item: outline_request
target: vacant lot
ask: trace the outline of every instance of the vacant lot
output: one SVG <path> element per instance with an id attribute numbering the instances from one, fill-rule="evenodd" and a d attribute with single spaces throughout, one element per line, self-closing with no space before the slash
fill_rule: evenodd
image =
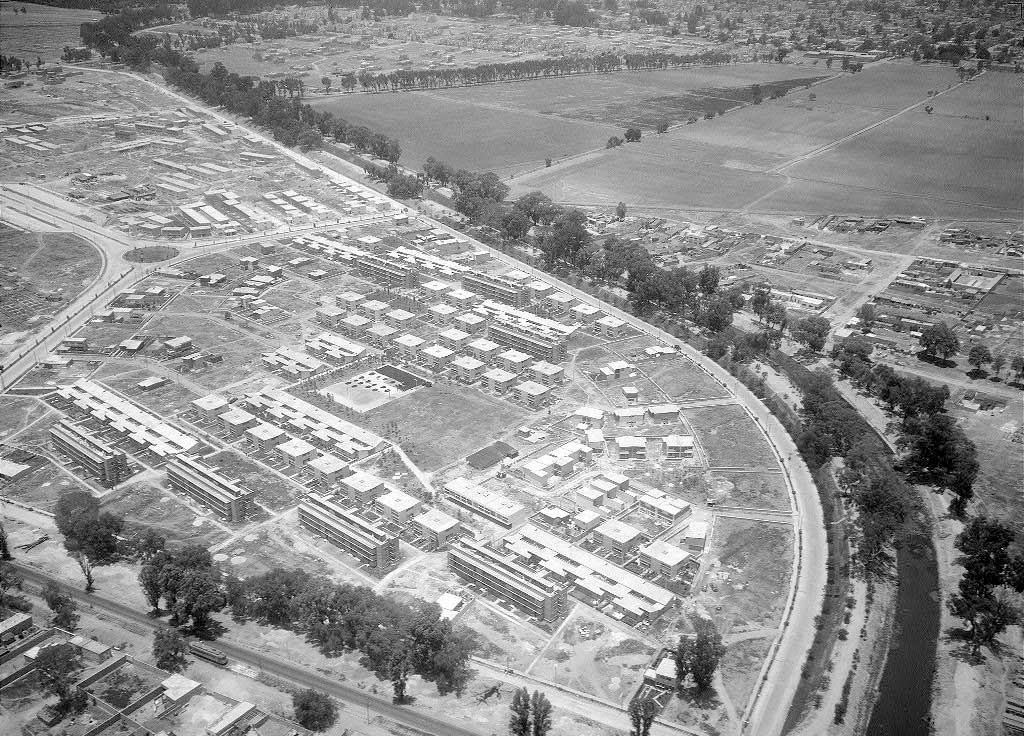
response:
<path id="1" fill-rule="evenodd" d="M 783 473 L 741 473 L 713 472 L 708 474 L 708 492 L 720 503 L 751 508 L 790 509 L 790 499 Z"/>
<path id="2" fill-rule="evenodd" d="M 420 389 L 367 414 L 372 428 L 379 433 L 384 433 L 389 422 L 397 422 L 399 433 L 398 441 L 416 465 L 429 472 L 465 456 L 497 439 L 501 434 L 519 424 L 527 416 L 526 412 L 507 403 L 488 396 L 472 388 L 436 385 Z"/>
<path id="3" fill-rule="evenodd" d="M 0 440 L 8 440 L 15 434 L 21 431 L 27 426 L 39 419 L 49 411 L 49 407 L 40 401 L 29 397 L 1 396 L 0 401 Z"/>
<path id="4" fill-rule="evenodd" d="M 693 428 L 698 440 L 707 454 L 709 467 L 717 468 L 777 468 L 777 460 L 770 446 L 753 420 L 739 405 L 728 405 L 684 410 L 683 414 Z"/>
<path id="5" fill-rule="evenodd" d="M 783 99 L 752 106 L 656 136 L 647 135 L 637 144 L 592 154 L 513 180 L 513 194 L 538 188 L 564 203 L 626 204 L 730 211 L 745 208 L 762 213 L 799 213 L 846 212 L 882 216 L 901 214 L 981 219 L 1019 217 L 1022 146 L 1019 135 L 1021 91 L 1013 76 L 991 73 L 929 102 L 935 109 L 931 116 L 914 104 L 928 102 L 930 91 L 943 91 L 958 80 L 952 68 L 887 61 L 804 90 L 793 91 Z M 798 158 L 875 124 L 882 124 L 798 164 Z M 791 163 L 782 176 L 770 170 Z"/>
<path id="6" fill-rule="evenodd" d="M 119 514 L 125 517 L 128 521 L 151 527 L 171 540 L 211 546 L 227 537 L 221 526 L 210 520 L 199 516 L 169 493 L 165 493 L 149 482 L 141 481 L 129 484 L 106 497 L 103 502 L 103 510 Z"/>
<path id="7" fill-rule="evenodd" d="M 730 394 L 720 383 L 700 369 L 686 358 L 676 358 L 674 359 L 662 359 L 641 363 L 637 366 L 674 401 L 690 401 L 726 397 Z"/>
<path id="8" fill-rule="evenodd" d="M 504 667 L 508 666 L 520 671 L 525 670 L 547 643 L 546 636 L 535 628 L 506 616 L 497 613 L 479 601 L 471 603 L 466 612 L 459 617 L 458 622 L 475 631 L 481 637 L 481 648 L 477 655 Z"/>
<path id="9" fill-rule="evenodd" d="M 277 511 L 295 504 L 304 491 L 295 485 L 248 459 L 235 450 L 224 450 L 206 459 L 206 463 L 219 469 L 223 474 L 247 488 L 256 492 L 256 497 L 259 503 L 271 510 Z"/>
<path id="10" fill-rule="evenodd" d="M 726 633 L 738 628 L 759 626 L 766 627 L 777 625 L 788 593 L 792 564 L 792 528 L 788 525 L 724 518 L 719 518 L 716 523 L 711 543 L 711 555 L 720 565 L 714 584 L 719 587 L 719 592 L 713 594 L 723 609 L 714 616 L 720 632 Z"/>
<path id="11" fill-rule="evenodd" d="M 1024 532 L 1024 517 L 1021 513 L 1021 500 L 1024 495 L 1024 456 L 1021 443 L 1011 441 L 1015 434 L 1021 440 L 1021 417 L 1024 412 L 1021 401 L 1017 400 L 1009 403 L 1001 412 L 974 412 L 958 408 L 952 412 L 978 448 L 979 474 L 974 486 L 979 507 L 976 512 L 993 516 L 1015 527 L 1018 533 Z"/>

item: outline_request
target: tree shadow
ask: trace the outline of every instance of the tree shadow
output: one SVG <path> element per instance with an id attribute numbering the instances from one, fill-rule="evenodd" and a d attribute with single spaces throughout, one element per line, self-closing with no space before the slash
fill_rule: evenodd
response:
<path id="1" fill-rule="evenodd" d="M 980 368 L 975 368 L 970 371 L 966 372 L 965 376 L 966 375 L 973 380 L 981 380 L 987 377 L 989 374 L 988 372 Z"/>
<path id="2" fill-rule="evenodd" d="M 956 362 L 952 360 L 929 354 L 923 350 L 916 354 L 917 359 L 922 362 L 944 368 L 952 368 L 956 366 Z"/>
<path id="3" fill-rule="evenodd" d="M 960 661 L 973 666 L 980 664 L 985 660 L 980 651 L 975 652 L 971 640 L 969 630 L 958 626 L 951 626 L 944 631 L 944 637 L 947 642 L 956 642 L 960 646 L 953 647 L 950 651 L 950 656 Z"/>
<path id="4" fill-rule="evenodd" d="M 214 641 L 227 633 L 227 629 L 220 621 L 210 619 L 202 628 L 190 627 L 190 633 L 200 639 L 207 641 Z"/>
<path id="5" fill-rule="evenodd" d="M 711 687 L 704 690 L 700 690 L 695 686 L 683 686 L 678 693 L 678 697 L 684 699 L 692 706 L 700 710 L 714 710 L 721 706 L 722 702 L 719 698 L 715 688 Z"/>

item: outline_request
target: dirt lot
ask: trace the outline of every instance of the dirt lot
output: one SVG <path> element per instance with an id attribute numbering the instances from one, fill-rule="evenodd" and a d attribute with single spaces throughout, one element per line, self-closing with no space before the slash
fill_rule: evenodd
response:
<path id="1" fill-rule="evenodd" d="M 774 468 L 778 466 L 777 459 L 764 436 L 751 417 L 738 405 L 721 406 L 684 410 L 683 414 L 693 428 L 699 442 L 706 453 L 709 466 L 713 468 Z"/>
<path id="2" fill-rule="evenodd" d="M 498 614 L 482 603 L 474 601 L 465 612 L 459 615 L 458 622 L 475 631 L 481 638 L 481 648 L 477 655 L 501 666 L 508 666 L 520 671 L 524 671 L 546 645 L 548 637 L 536 629 L 504 615 Z"/>
<path id="3" fill-rule="evenodd" d="M 172 492 L 165 493 L 153 485 L 153 481 L 139 480 L 119 489 L 103 499 L 103 510 L 120 514 L 129 521 L 152 527 L 169 539 L 212 546 L 228 536 L 222 526 L 207 517 L 199 516 Z"/>
<path id="4" fill-rule="evenodd" d="M 587 607 L 579 606 L 575 615 L 570 616 L 560 635 L 556 636 L 531 669 L 531 674 L 558 682 L 572 688 L 625 704 L 632 696 L 642 680 L 644 670 L 648 667 L 656 649 L 647 643 L 627 634 L 628 629 Z"/>
<path id="5" fill-rule="evenodd" d="M 3 289 L 3 297 L 0 301 L 0 350 L 6 351 L 67 306 L 93 281 L 99 272 L 101 264 L 100 254 L 90 243 L 72 234 L 20 232 L 0 224 L 0 285 Z"/>
<path id="6" fill-rule="evenodd" d="M 227 476 L 238 481 L 245 487 L 255 491 L 258 502 L 269 509 L 276 511 L 294 505 L 303 491 L 291 483 L 287 482 L 278 476 L 248 459 L 238 452 L 231 450 L 224 450 L 206 459 L 205 462 L 220 469 Z"/>
<path id="7" fill-rule="evenodd" d="M 5 395 L 0 397 L 0 440 L 7 440 L 24 429 L 29 425 L 38 420 L 50 410 L 44 403 L 32 398 Z"/>
<path id="8" fill-rule="evenodd" d="M 716 603 L 716 612 L 712 615 L 719 629 L 724 635 L 735 629 L 750 627 L 772 627 L 778 624 L 788 592 L 792 565 L 792 528 L 788 525 L 719 517 L 716 522 L 711 542 L 710 557 L 718 562 L 716 572 L 709 576 L 709 583 L 720 590 L 715 592 L 713 586 L 706 594 Z M 718 605 L 723 609 L 717 612 Z"/>
<path id="9" fill-rule="evenodd" d="M 790 496 L 782 473 L 745 473 L 711 472 L 708 476 L 708 495 L 713 495 L 719 503 L 744 507 L 774 509 L 790 509 Z"/>
<path id="10" fill-rule="evenodd" d="M 389 421 L 398 422 L 400 434 L 399 443 L 418 467 L 431 471 L 463 457 L 490 443 L 500 435 L 521 423 L 527 415 L 525 411 L 486 395 L 476 389 L 436 384 L 431 387 L 424 387 L 367 414 L 372 429 L 381 434 Z"/>

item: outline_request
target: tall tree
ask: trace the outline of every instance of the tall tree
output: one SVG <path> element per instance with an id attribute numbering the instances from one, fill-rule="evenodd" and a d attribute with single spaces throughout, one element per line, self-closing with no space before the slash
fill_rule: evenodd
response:
<path id="1" fill-rule="evenodd" d="M 983 344 L 973 345 L 968 354 L 967 362 L 980 372 L 982 370 L 982 366 L 991 363 L 993 359 L 989 348 Z"/>
<path id="2" fill-rule="evenodd" d="M 646 698 L 635 698 L 631 702 L 627 711 L 631 724 L 630 736 L 649 736 L 651 727 L 658 711 L 658 706 L 653 700 Z"/>
<path id="3" fill-rule="evenodd" d="M 41 647 L 38 652 L 35 661 L 36 668 L 47 689 L 63 703 L 70 698 L 75 679 L 74 675 L 81 667 L 81 662 L 77 650 L 73 645 L 65 643 Z"/>
<path id="4" fill-rule="evenodd" d="M 187 665 L 186 654 L 188 650 L 185 639 L 177 629 L 170 627 L 160 627 L 154 633 L 152 652 L 157 667 L 170 672 L 181 672 Z"/>
<path id="5" fill-rule="evenodd" d="M 514 691 L 510 705 L 509 730 L 510 736 L 530 736 L 530 698 L 528 689 L 525 686 Z"/>
<path id="6" fill-rule="evenodd" d="M 924 351 L 928 355 L 940 357 L 946 360 L 960 351 L 960 342 L 954 330 L 943 322 L 923 328 L 919 338 L 919 342 Z"/>
<path id="7" fill-rule="evenodd" d="M 874 305 L 869 302 L 867 302 L 858 309 L 856 315 L 860 321 L 861 330 L 866 332 L 871 330 L 877 318 L 876 309 Z"/>
<path id="8" fill-rule="evenodd" d="M 530 736 L 546 736 L 552 726 L 552 720 L 551 716 L 552 708 L 551 704 L 547 697 L 539 691 L 535 690 L 530 698 L 531 726 Z"/>
<path id="9" fill-rule="evenodd" d="M 10 552 L 8 537 L 2 522 L 0 522 L 0 560 L 4 561 L 8 561 L 12 559 L 12 556 Z"/>

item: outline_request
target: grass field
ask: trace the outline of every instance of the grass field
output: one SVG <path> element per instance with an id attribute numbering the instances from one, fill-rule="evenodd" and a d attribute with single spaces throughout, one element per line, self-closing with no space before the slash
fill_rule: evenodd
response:
<path id="1" fill-rule="evenodd" d="M 560 159 L 592 149 L 602 148 L 612 134 L 620 135 L 628 125 L 640 125 L 650 131 L 662 117 L 676 123 L 709 108 L 717 112 L 739 104 L 749 93 L 749 85 L 825 75 L 824 70 L 809 66 L 753 64 L 741 64 L 719 67 L 571 77 L 400 94 L 356 94 L 313 101 L 314 106 L 331 111 L 349 121 L 397 137 L 403 146 L 403 163 L 419 168 L 428 156 L 447 161 L 457 168 L 488 169 L 505 175 L 542 166 L 545 158 Z"/>
<path id="2" fill-rule="evenodd" d="M 687 359 L 662 359 L 638 364 L 638 367 L 674 401 L 687 401 L 725 397 L 729 395 L 727 390 L 719 383 L 702 371 Z"/>
<path id="3" fill-rule="evenodd" d="M 768 443 L 758 427 L 740 405 L 728 405 L 684 410 L 683 414 L 693 428 L 698 440 L 707 454 L 709 467 L 742 468 L 777 468 L 777 460 Z"/>
<path id="4" fill-rule="evenodd" d="M 300 489 L 233 450 L 224 450 L 206 459 L 206 463 L 217 468 L 230 478 L 239 481 L 243 486 L 256 492 L 257 501 L 269 509 L 277 511 L 297 503 L 299 496 L 303 493 Z"/>
<path id="5" fill-rule="evenodd" d="M 100 19 L 104 14 L 96 11 L 54 7 L 20 2 L 2 2 L 0 6 L 0 47 L 4 48 L 4 54 L 25 58 L 33 62 L 40 56 L 45 62 L 58 62 L 64 46 L 76 47 L 82 45 L 79 30 L 82 23 Z"/>
<path id="6" fill-rule="evenodd" d="M 490 397 L 472 388 L 438 385 L 422 388 L 367 414 L 372 430 L 382 433 L 390 421 L 397 421 L 401 435 L 398 441 L 416 465 L 425 470 L 431 471 L 463 457 L 493 441 L 502 433 L 518 425 L 527 416 L 526 412 L 507 403 Z"/>
<path id="7" fill-rule="evenodd" d="M 981 513 L 998 518 L 1014 527 L 1018 533 L 1024 533 L 1024 515 L 1022 511 L 1022 499 L 1024 495 L 1024 456 L 1022 452 L 1022 445 L 1011 441 L 1011 436 L 1021 425 L 1021 417 L 1024 411 L 1021 400 L 1010 402 L 1002 412 L 995 414 L 969 411 L 957 408 L 952 412 L 970 438 L 977 446 L 980 469 L 978 478 L 974 485 L 978 508 L 975 513 Z"/>
<path id="8" fill-rule="evenodd" d="M 1021 90 L 1013 76 L 992 73 L 934 99 L 935 114 L 927 115 L 921 106 L 881 123 L 911 105 L 929 100 L 928 91 L 943 91 L 958 80 L 953 70 L 944 66 L 887 61 L 815 86 L 812 92 L 799 90 L 782 99 L 740 109 L 717 119 L 679 128 L 661 136 L 645 136 L 641 143 L 592 154 L 512 180 L 513 195 L 539 188 L 561 202 L 643 205 L 656 207 L 788 213 L 848 212 L 882 216 L 898 214 L 986 219 L 1019 216 L 1022 146 L 1019 135 Z M 879 126 L 787 169 L 784 176 L 770 170 L 879 122 Z"/>
<path id="9" fill-rule="evenodd" d="M 171 540 L 200 544 L 209 546 L 221 541 L 227 536 L 223 529 L 212 521 L 200 517 L 170 494 L 166 494 L 148 482 L 134 482 L 118 490 L 103 500 L 103 510 L 120 514 L 129 521 L 151 527 Z"/>

